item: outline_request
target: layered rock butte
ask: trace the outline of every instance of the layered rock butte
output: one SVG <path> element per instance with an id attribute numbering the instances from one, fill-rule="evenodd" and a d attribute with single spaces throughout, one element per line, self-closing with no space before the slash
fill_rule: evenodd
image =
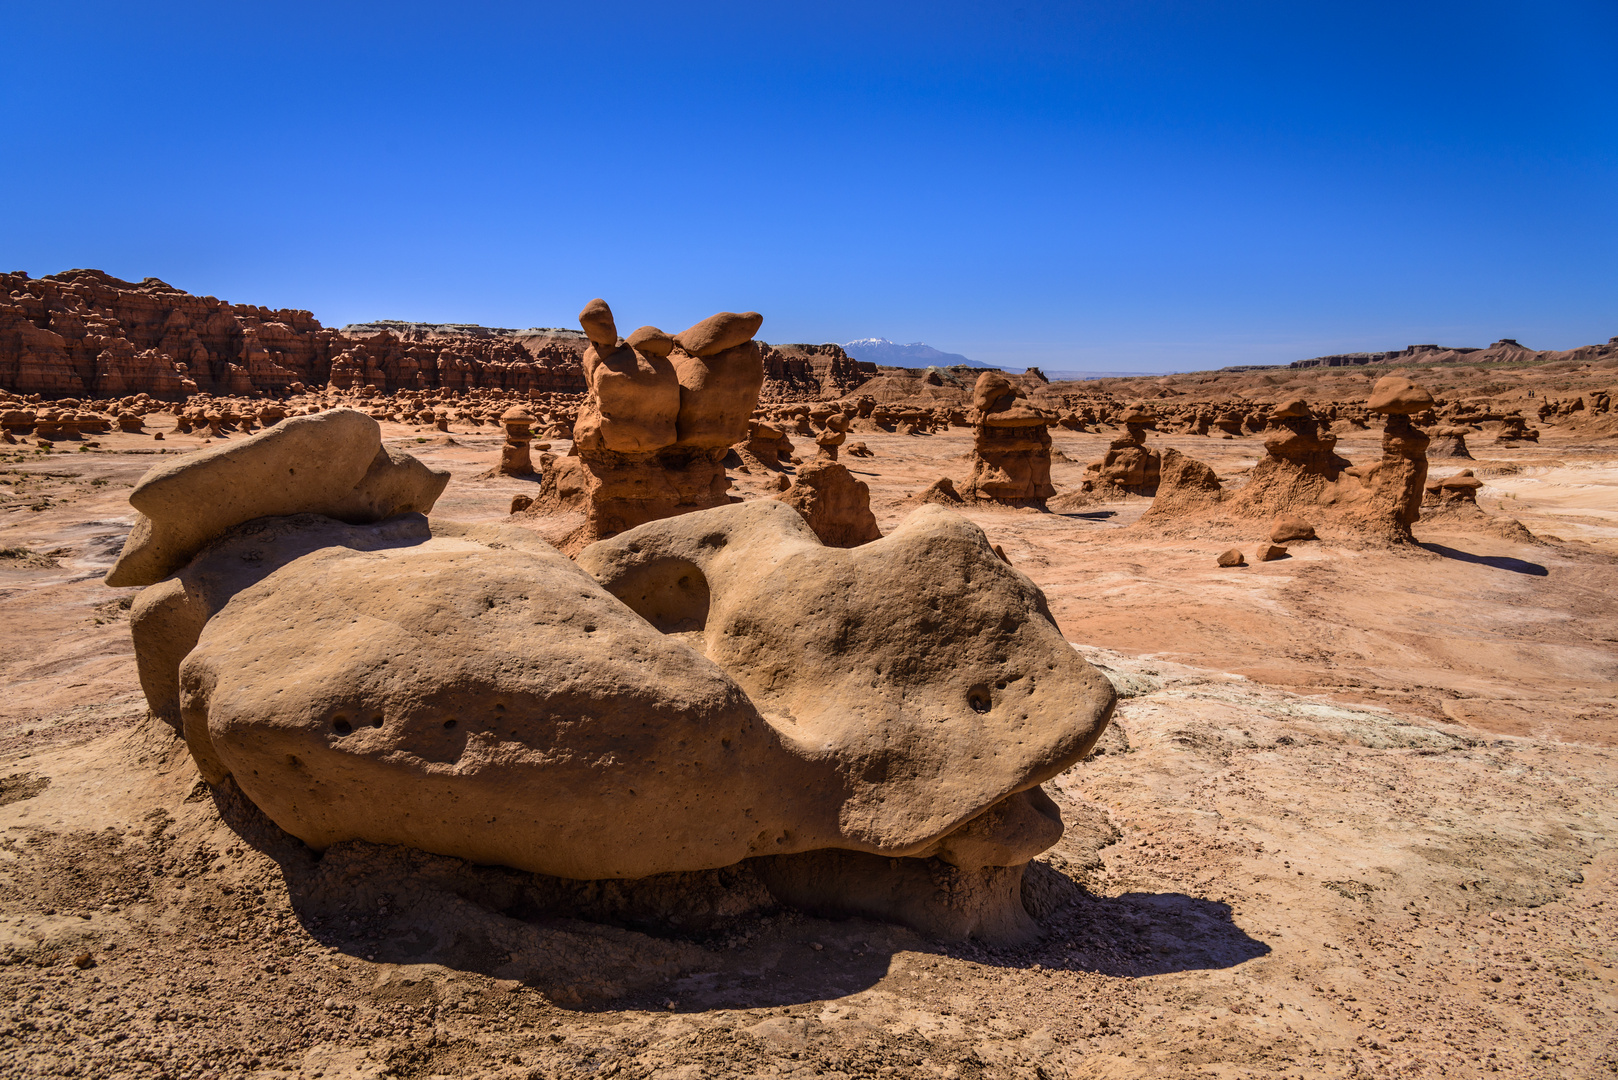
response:
<path id="1" fill-rule="evenodd" d="M 196 393 L 219 395 L 285 394 L 295 386 L 371 389 L 377 392 L 494 390 L 581 393 L 586 389 L 582 360 L 589 343 L 581 331 L 569 329 L 507 329 L 385 321 L 328 329 L 306 310 L 275 310 L 192 295 L 151 277 L 135 284 L 95 270 L 79 269 L 35 279 L 21 273 L 0 274 L 0 389 L 47 398 L 113 398 L 139 394 L 174 401 Z M 875 374 L 875 365 L 860 365 L 835 345 L 787 345 L 762 349 L 771 400 L 844 391 Z"/>

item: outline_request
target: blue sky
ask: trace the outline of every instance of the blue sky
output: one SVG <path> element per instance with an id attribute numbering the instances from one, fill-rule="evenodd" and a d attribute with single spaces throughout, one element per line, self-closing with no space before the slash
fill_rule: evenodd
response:
<path id="1" fill-rule="evenodd" d="M 606 296 L 625 326 L 654 323 L 675 331 L 718 309 L 759 309 L 766 341 L 919 340 L 984 361 L 1067 370 L 1186 370 L 1427 342 L 1482 345 L 1507 335 L 1539 348 L 1568 348 L 1618 335 L 1618 3 L 1037 3 L 1002 4 L 196 4 L 6 3 L 0 43 L 9 114 L 0 182 L 0 267 L 40 275 L 83 265 L 244 302 L 308 308 L 329 325 L 384 317 L 514 326 L 570 324 L 586 299 Z"/>

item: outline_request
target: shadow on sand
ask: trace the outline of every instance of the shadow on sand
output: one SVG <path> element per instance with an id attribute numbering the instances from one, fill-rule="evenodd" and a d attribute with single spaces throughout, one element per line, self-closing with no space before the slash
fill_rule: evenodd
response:
<path id="1" fill-rule="evenodd" d="M 771 899 L 746 863 L 728 869 L 627 882 L 571 882 L 404 849 L 344 842 L 319 855 L 277 828 L 229 783 L 213 791 L 215 806 L 239 837 L 280 864 L 293 911 L 307 934 L 322 946 L 378 965 L 373 995 L 425 1004 L 462 992 L 448 985 L 465 976 L 480 976 L 540 991 L 556 1006 L 591 1012 L 643 1009 L 779 1008 L 844 997 L 872 987 L 899 971 L 911 975 L 947 956 L 968 965 L 950 965 L 953 979 L 972 979 L 972 967 L 1066 969 L 1123 978 L 1232 967 L 1271 951 L 1236 925 L 1228 905 L 1176 893 L 1094 896 L 1044 863 L 1032 864 L 1028 880 L 1059 900 L 1044 902 L 1043 939 L 1022 947 L 994 948 L 971 941 L 939 942 L 905 927 L 858 918 L 825 920 L 783 908 Z"/>
<path id="2" fill-rule="evenodd" d="M 1454 560 L 1482 565 L 1525 575 L 1543 577 L 1548 576 L 1548 569 L 1543 565 L 1505 556 L 1493 556 L 1477 555 L 1435 543 L 1421 542 L 1418 546 L 1437 555 Z"/>

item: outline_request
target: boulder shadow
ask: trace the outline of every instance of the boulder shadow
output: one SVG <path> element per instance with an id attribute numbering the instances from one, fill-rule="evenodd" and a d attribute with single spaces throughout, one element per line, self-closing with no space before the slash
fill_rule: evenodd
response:
<path id="1" fill-rule="evenodd" d="M 1478 555 L 1430 542 L 1418 542 L 1417 546 L 1442 557 L 1504 570 L 1526 575 L 1542 577 L 1548 576 L 1548 569 L 1543 565 L 1511 557 Z"/>
<path id="2" fill-rule="evenodd" d="M 378 965 L 373 995 L 423 1004 L 463 995 L 468 976 L 543 994 L 552 1005 L 578 1012 L 607 1013 L 634 1010 L 789 1009 L 849 996 L 949 958 L 988 967 L 1083 971 L 1124 978 L 1236 966 L 1271 950 L 1235 925 L 1228 905 L 1175 893 L 1097 897 L 1043 863 L 1031 864 L 1023 896 L 1030 911 L 1041 908 L 1042 939 L 1013 948 L 933 939 L 906 927 L 860 918 L 817 918 L 775 903 L 746 863 L 721 870 L 622 882 L 572 882 L 400 848 L 344 842 L 319 855 L 274 825 L 228 781 L 211 793 L 218 812 L 242 840 L 280 865 L 294 915 L 309 938 L 329 950 Z M 949 973 L 970 980 L 970 968 Z"/>
<path id="3" fill-rule="evenodd" d="M 1186 971 L 1226 969 L 1269 954 L 1272 948 L 1236 925 L 1230 905 L 1177 893 L 1127 893 L 1112 898 L 1087 895 L 1043 921 L 1049 936 L 1039 950 L 1046 959 L 1035 959 L 1047 967 L 1077 970 L 1119 978 L 1135 978 Z"/>

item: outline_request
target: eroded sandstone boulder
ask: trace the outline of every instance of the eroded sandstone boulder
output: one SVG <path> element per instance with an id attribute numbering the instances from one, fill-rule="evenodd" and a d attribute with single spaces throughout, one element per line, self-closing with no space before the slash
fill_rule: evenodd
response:
<path id="1" fill-rule="evenodd" d="M 856 480 L 844 464 L 828 460 L 816 460 L 799 467 L 791 485 L 776 498 L 797 510 L 823 544 L 832 547 L 852 547 L 878 539 L 882 535 L 870 507 L 869 486 L 862 481 Z"/>
<path id="2" fill-rule="evenodd" d="M 1170 447 L 1163 451 L 1158 462 L 1158 475 L 1152 504 L 1142 515 L 1142 522 L 1152 523 L 1174 518 L 1206 514 L 1216 510 L 1224 495 L 1222 484 L 1211 467 Z"/>
<path id="3" fill-rule="evenodd" d="M 1292 514 L 1278 515 L 1272 526 L 1270 537 L 1271 542 L 1275 544 L 1285 544 L 1290 542 L 1316 540 L 1317 536 L 1314 526 L 1304 519 Z"/>
<path id="4" fill-rule="evenodd" d="M 354 524 L 327 513 L 343 476 L 302 493 L 313 507 L 222 524 L 251 508 L 234 489 L 250 465 L 269 483 L 314 455 L 351 466 L 368 445 L 353 416 L 294 417 L 221 453 L 193 455 L 162 472 L 169 509 L 187 498 L 196 518 L 218 526 L 174 573 L 141 592 L 130 615 L 143 688 L 156 714 L 177 723 L 206 780 L 229 779 L 280 827 L 318 850 L 348 841 L 399 846 L 585 881 L 721 868 L 747 859 L 782 901 L 899 919 L 935 932 L 1016 940 L 1035 932 L 1017 896 L 1022 866 L 1061 836 L 1061 817 L 1037 786 L 1083 758 L 1103 731 L 1115 699 L 1110 684 L 1064 641 L 1038 588 L 997 555 L 977 526 L 942 508 L 922 507 L 889 536 L 847 549 L 825 546 L 796 509 L 764 499 L 654 521 L 584 549 L 576 565 L 527 529 L 433 523 L 414 511 Z M 275 489 L 285 511 L 298 493 Z"/>
<path id="5" fill-rule="evenodd" d="M 290 419 L 249 438 L 189 454 L 150 469 L 129 496 L 140 515 L 106 581 L 111 586 L 151 585 L 179 569 L 205 545 L 231 527 L 259 517 L 311 512 L 351 523 L 374 522 L 403 513 L 429 511 L 448 481 L 449 473 L 429 469 L 415 457 L 383 447 L 378 423 L 359 411 L 342 409 Z"/>
<path id="6" fill-rule="evenodd" d="M 733 676 L 767 721 L 798 746 L 833 767 L 844 800 L 838 812 L 843 841 L 825 846 L 869 853 L 940 858 L 968 868 L 1017 865 L 1053 835 L 1043 799 L 1001 806 L 970 843 L 948 839 L 967 823 L 960 808 L 973 807 L 973 818 L 1083 757 L 1100 734 L 1113 697 L 1100 674 L 1077 658 L 1053 623 L 1037 586 L 998 557 L 980 529 L 948 510 L 924 505 L 883 539 L 845 551 L 820 545 L 800 516 L 776 502 L 763 500 L 654 522 L 581 551 L 578 563 L 652 624 L 676 632 L 699 630 L 702 652 Z"/>

